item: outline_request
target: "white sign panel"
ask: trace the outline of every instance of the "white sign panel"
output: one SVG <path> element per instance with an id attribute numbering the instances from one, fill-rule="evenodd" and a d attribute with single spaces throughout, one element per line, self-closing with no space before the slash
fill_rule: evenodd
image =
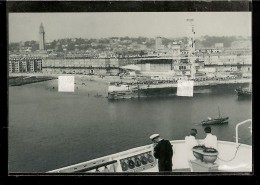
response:
<path id="1" fill-rule="evenodd" d="M 74 76 L 59 76 L 58 79 L 58 91 L 61 92 L 74 92 Z"/>
<path id="2" fill-rule="evenodd" d="M 179 79 L 177 86 L 177 96 L 187 96 L 192 97 L 193 95 L 193 93 L 194 81 L 180 80 Z"/>

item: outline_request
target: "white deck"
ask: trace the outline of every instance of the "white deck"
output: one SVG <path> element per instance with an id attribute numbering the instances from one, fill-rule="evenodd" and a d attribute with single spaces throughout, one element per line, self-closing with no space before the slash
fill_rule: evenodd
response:
<path id="1" fill-rule="evenodd" d="M 223 172 L 252 172 L 252 146 L 243 144 L 239 144 L 238 150 L 236 143 L 232 142 L 224 141 L 218 141 L 218 151 L 219 153 L 218 158 L 215 163 L 218 165 L 218 171 Z M 72 173 L 79 170 L 106 162 L 116 160 L 117 162 L 113 164 L 107 166 L 109 170 L 108 172 L 123 172 L 121 167 L 120 160 L 128 158 L 136 155 L 140 155 L 144 153 L 153 151 L 152 145 L 147 145 L 142 147 L 134 148 L 129 150 L 114 154 L 103 157 L 89 161 L 66 167 L 50 171 L 50 173 Z M 173 146 L 173 151 L 174 151 L 172 160 L 173 164 L 173 171 L 181 172 L 183 171 L 187 172 L 189 168 L 186 155 L 186 150 L 184 140 L 178 140 L 174 141 L 170 141 Z M 144 166 L 127 171 L 128 172 L 158 172 L 157 159 L 155 162 Z M 101 166 L 98 170 L 101 172 L 105 169 Z M 97 170 L 92 170 L 84 173 L 94 172 Z"/>

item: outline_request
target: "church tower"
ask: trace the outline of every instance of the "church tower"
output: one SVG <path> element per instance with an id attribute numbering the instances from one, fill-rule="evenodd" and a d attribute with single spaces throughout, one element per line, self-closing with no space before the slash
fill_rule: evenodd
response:
<path id="1" fill-rule="evenodd" d="M 189 54 L 188 54 L 191 65 L 191 79 L 195 79 L 196 68 L 195 65 L 195 35 L 194 24 L 194 20 L 193 18 L 190 18 L 186 19 L 186 20 L 188 28 L 187 26 L 188 45 L 188 48 Z"/>
<path id="2" fill-rule="evenodd" d="M 39 50 L 45 50 L 45 34 L 43 24 L 42 22 L 39 28 Z"/>
<path id="3" fill-rule="evenodd" d="M 192 54 L 194 54 L 195 50 L 195 36 L 194 23 L 194 19 L 192 18 L 188 18 L 187 20 L 186 18 L 187 24 L 187 28 L 188 44 L 188 48 L 190 56 Z"/>

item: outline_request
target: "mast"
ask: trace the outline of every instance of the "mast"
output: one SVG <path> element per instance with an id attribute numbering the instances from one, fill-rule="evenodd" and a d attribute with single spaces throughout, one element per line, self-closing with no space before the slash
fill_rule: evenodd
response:
<path id="1" fill-rule="evenodd" d="M 219 119 L 221 117 L 220 112 L 219 106 L 218 105 L 218 109 Z"/>
<path id="2" fill-rule="evenodd" d="M 195 78 L 196 69 L 195 66 L 195 38 L 194 23 L 194 19 L 192 18 L 187 18 L 186 20 L 188 28 L 187 26 L 188 45 L 188 58 L 191 65 L 191 77 L 190 77 L 193 81 Z"/>

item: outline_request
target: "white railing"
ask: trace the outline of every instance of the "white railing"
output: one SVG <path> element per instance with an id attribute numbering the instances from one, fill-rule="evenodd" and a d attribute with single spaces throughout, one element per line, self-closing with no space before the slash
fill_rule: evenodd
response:
<path id="1" fill-rule="evenodd" d="M 239 126 L 248 122 L 251 122 L 251 130 L 252 128 L 252 119 L 248 119 L 248 120 L 243 121 L 237 124 L 236 127 L 236 144 L 238 147 L 238 128 Z"/>

